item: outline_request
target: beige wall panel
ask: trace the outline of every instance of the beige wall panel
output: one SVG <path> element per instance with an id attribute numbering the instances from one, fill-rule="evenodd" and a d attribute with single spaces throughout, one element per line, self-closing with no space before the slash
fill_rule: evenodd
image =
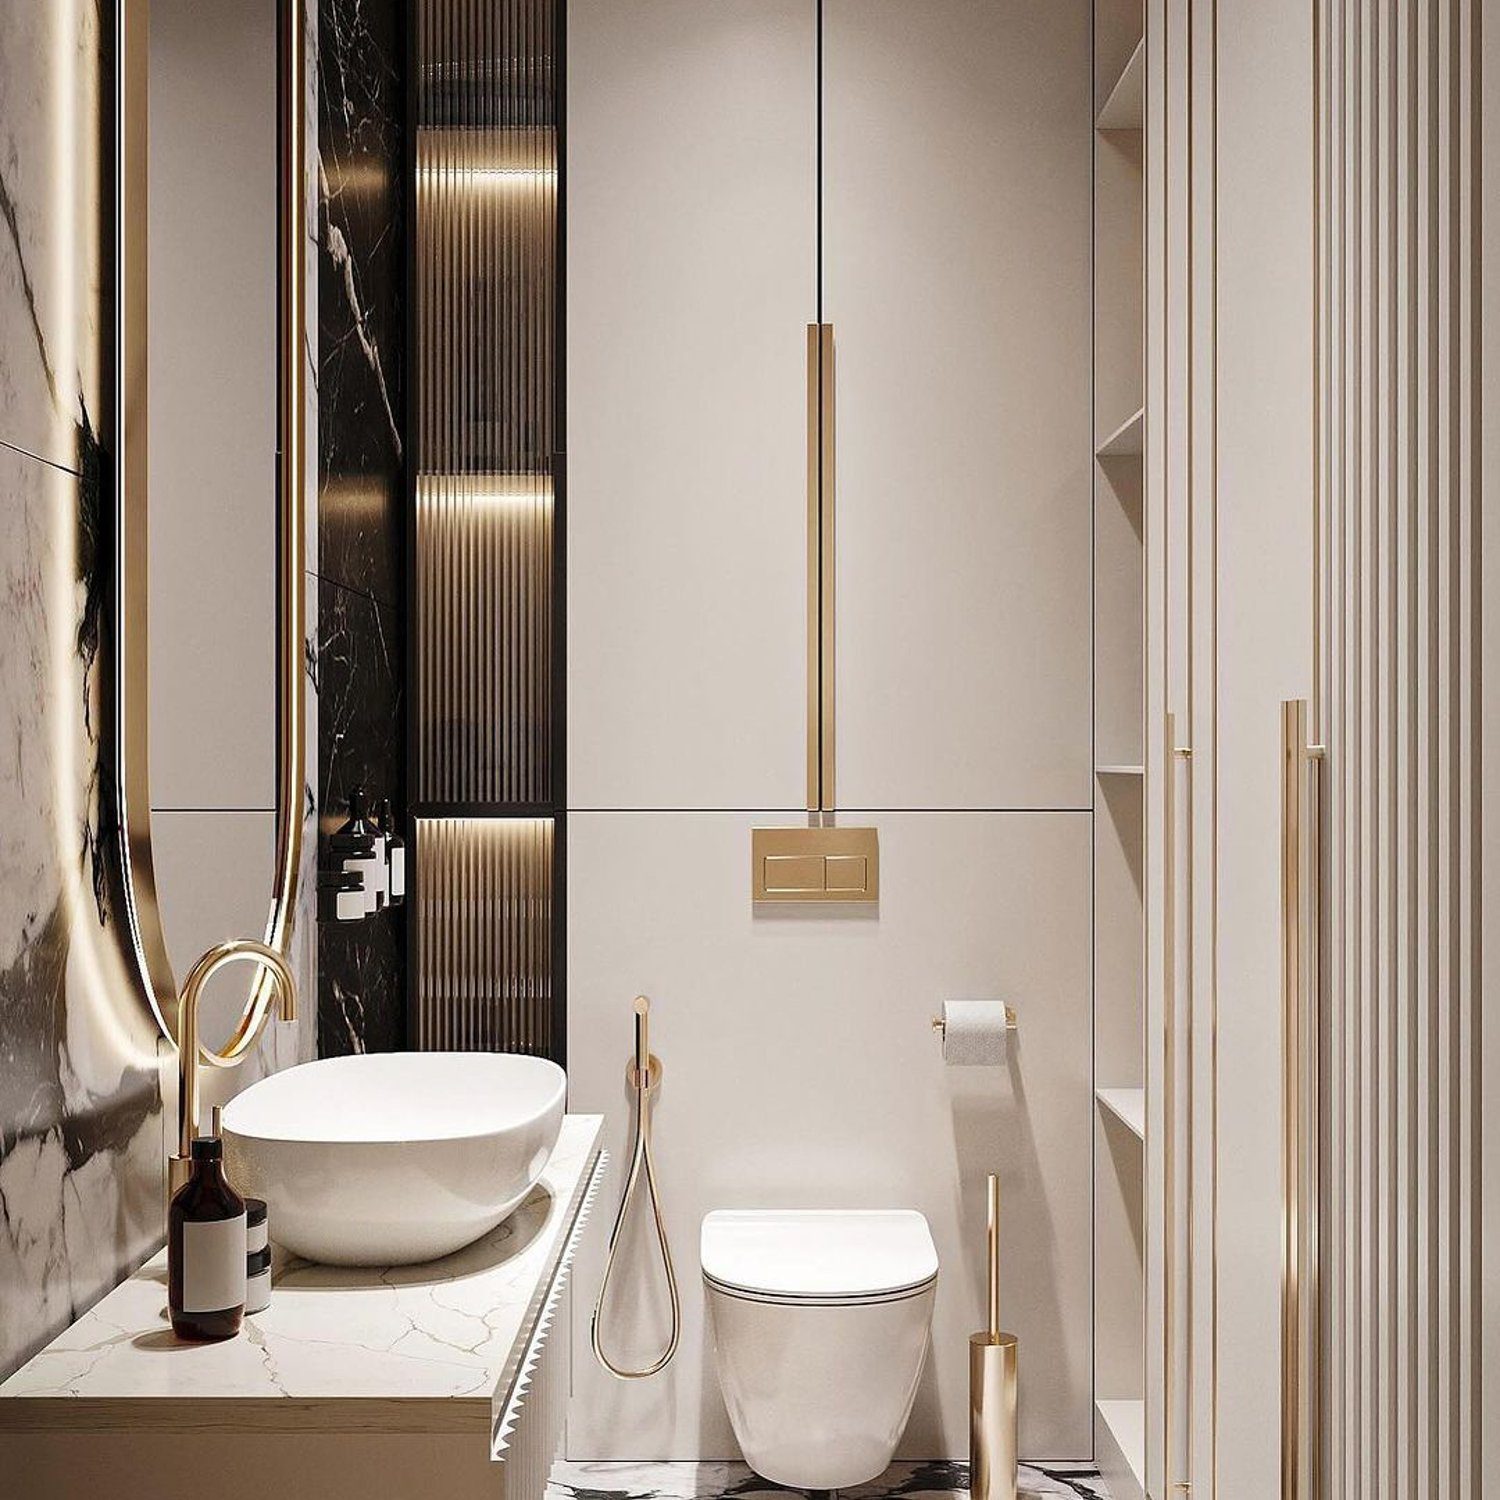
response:
<path id="1" fill-rule="evenodd" d="M 273 884 L 276 826 L 274 812 L 197 811 L 153 814 L 152 835 L 159 898 L 170 960 L 175 974 L 185 976 L 198 956 L 215 943 L 242 937 L 262 938 L 266 928 Z M 201 1031 L 209 1045 L 222 1045 L 239 1017 L 247 990 L 249 969 L 236 965 L 212 980 L 202 1002 Z"/>
<path id="2" fill-rule="evenodd" d="M 277 7 L 273 0 L 151 0 L 150 367 L 149 391 L 151 764 L 153 806 L 168 808 L 272 808 L 275 802 L 276 390 Z"/>
<path id="3" fill-rule="evenodd" d="M 581 808 L 798 808 L 806 801 L 806 323 L 816 320 L 816 9 L 804 0 L 704 5 L 695 0 L 579 0 L 570 7 L 568 170 L 570 804 Z"/>
<path id="4" fill-rule="evenodd" d="M 1094 402 L 1096 444 L 1101 444 L 1143 405 L 1142 309 L 1143 295 L 1143 169 L 1144 137 L 1141 131 L 1111 130 L 1095 134 L 1096 262 Z"/>
<path id="5" fill-rule="evenodd" d="M 1138 775 L 1101 775 L 1094 818 L 1095 988 L 1095 1065 L 1100 1087 L 1141 1087 L 1144 1082 L 1143 953 L 1144 942 L 1143 879 L 1143 778 Z"/>
<path id="6" fill-rule="evenodd" d="M 663 1377 L 634 1384 L 613 1380 L 591 1358 L 587 1314 L 602 1274 L 602 1243 L 580 1253 L 569 1454 L 577 1458 L 730 1458 L 735 1450 L 718 1391 L 702 1303 L 697 1234 L 703 1213 L 719 1206 L 913 1206 L 928 1215 L 941 1259 L 933 1349 L 901 1453 L 914 1458 L 967 1453 L 967 1336 L 983 1322 L 984 1174 L 999 1169 L 1005 1197 L 1005 1324 L 1020 1333 L 1023 1367 L 1022 1454 L 1078 1458 L 1091 1452 L 1091 1081 L 1089 1063 L 1089 821 L 1081 815 L 889 815 L 879 819 L 882 865 L 880 909 L 751 911 L 749 861 L 751 816 L 573 814 L 569 822 L 570 1108 L 608 1112 L 607 1146 L 615 1162 L 599 1213 L 611 1215 L 621 1186 L 630 1115 L 623 1082 L 635 993 L 653 997 L 652 1043 L 666 1070 L 654 1123 L 662 1190 L 687 1316 L 679 1356 Z M 1019 1015 L 1019 1035 L 1008 1070 L 945 1068 L 928 1022 L 946 997 L 1008 998 Z M 618 1358 L 654 1354 L 665 1334 L 665 1300 L 642 1233 L 627 1233 L 619 1298 L 605 1324 Z"/>
<path id="7" fill-rule="evenodd" d="M 1095 1390 L 1098 1400 L 1143 1399 L 1142 1357 L 1144 1224 L 1143 1215 L 1143 1143 L 1107 1108 L 1096 1109 L 1094 1181 L 1095 1307 Z"/>
<path id="8" fill-rule="evenodd" d="M 1213 522 L 1195 526 L 1193 565 L 1199 596 L 1212 572 L 1213 624 L 1200 617 L 1195 654 L 1194 720 L 1212 719 L 1213 790 L 1204 782 L 1195 736 L 1194 900 L 1214 904 L 1216 953 L 1195 934 L 1195 975 L 1211 976 L 1212 998 L 1195 982 L 1195 1025 L 1200 1036 L 1216 1035 L 1216 1136 L 1206 1099 L 1195 1113 L 1199 1139 L 1216 1143 L 1217 1193 L 1212 1196 L 1218 1348 L 1216 1415 L 1218 1500 L 1261 1500 L 1279 1490 L 1279 1445 L 1266 1440 L 1280 1425 L 1282 1225 L 1281 1118 L 1281 700 L 1312 697 L 1315 542 L 1314 464 L 1313 39 L 1306 6 L 1279 0 L 1275 6 L 1218 12 L 1217 215 L 1217 466 Z"/>
<path id="9" fill-rule="evenodd" d="M 829 0 L 825 7 L 824 310 L 837 340 L 837 805 L 852 808 L 1085 807 L 1089 805 L 1090 315 L 1091 70 L 1088 4 L 1045 6 L 987 0 Z"/>
<path id="10" fill-rule="evenodd" d="M 1095 476 L 1094 581 L 1095 739 L 1094 752 L 1097 765 L 1143 765 L 1145 748 L 1143 730 L 1144 692 L 1144 553 L 1142 459 L 1133 456 L 1099 460 Z"/>

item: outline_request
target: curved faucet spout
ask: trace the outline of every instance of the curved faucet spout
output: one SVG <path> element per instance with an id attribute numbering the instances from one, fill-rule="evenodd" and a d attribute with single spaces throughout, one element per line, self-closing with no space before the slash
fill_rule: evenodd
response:
<path id="1" fill-rule="evenodd" d="M 281 1020 L 294 1020 L 297 1013 L 296 983 L 283 955 L 259 940 L 239 939 L 220 943 L 206 950 L 191 967 L 185 980 L 179 1006 L 178 1055 L 178 1153 L 169 1166 L 169 1195 L 185 1180 L 193 1137 L 197 1133 L 199 1108 L 199 1068 L 203 1062 L 225 1068 L 239 1063 L 262 1031 L 275 1001 Z M 207 981 L 223 967 L 238 961 L 257 963 L 266 973 L 256 985 L 229 1043 L 221 1053 L 200 1045 L 198 1010 Z"/>

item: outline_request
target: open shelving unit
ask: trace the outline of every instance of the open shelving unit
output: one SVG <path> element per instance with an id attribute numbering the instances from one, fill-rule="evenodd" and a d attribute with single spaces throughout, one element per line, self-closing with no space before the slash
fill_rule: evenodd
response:
<path id="1" fill-rule="evenodd" d="M 1115 1500 L 1141 1500 L 1144 1494 L 1144 1205 L 1146 1105 L 1144 1054 L 1144 812 L 1146 800 L 1144 725 L 1144 354 L 1143 287 L 1145 54 L 1142 0 L 1094 0 L 1094 447 L 1093 484 L 1094 629 L 1094 1017 L 1095 1455 Z"/>

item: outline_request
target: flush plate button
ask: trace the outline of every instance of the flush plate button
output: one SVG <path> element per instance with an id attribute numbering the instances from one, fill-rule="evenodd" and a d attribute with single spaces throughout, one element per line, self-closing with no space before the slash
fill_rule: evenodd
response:
<path id="1" fill-rule="evenodd" d="M 752 830 L 752 893 L 755 902 L 872 902 L 878 899 L 878 834 L 875 828 L 759 828 Z"/>

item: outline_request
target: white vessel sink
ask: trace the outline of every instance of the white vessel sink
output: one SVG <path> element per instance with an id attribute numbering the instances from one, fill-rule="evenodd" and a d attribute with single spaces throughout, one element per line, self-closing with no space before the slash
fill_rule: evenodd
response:
<path id="1" fill-rule="evenodd" d="M 306 1259 L 337 1265 L 383 1266 L 426 1261 L 451 1253 L 487 1233 L 522 1203 L 542 1172 L 562 1126 L 566 1080 L 562 1069 L 545 1059 L 508 1053 L 393 1053 L 329 1058 L 294 1067 L 260 1080 L 225 1106 L 222 1121 L 230 1179 L 240 1192 L 267 1200 L 272 1239 Z"/>

